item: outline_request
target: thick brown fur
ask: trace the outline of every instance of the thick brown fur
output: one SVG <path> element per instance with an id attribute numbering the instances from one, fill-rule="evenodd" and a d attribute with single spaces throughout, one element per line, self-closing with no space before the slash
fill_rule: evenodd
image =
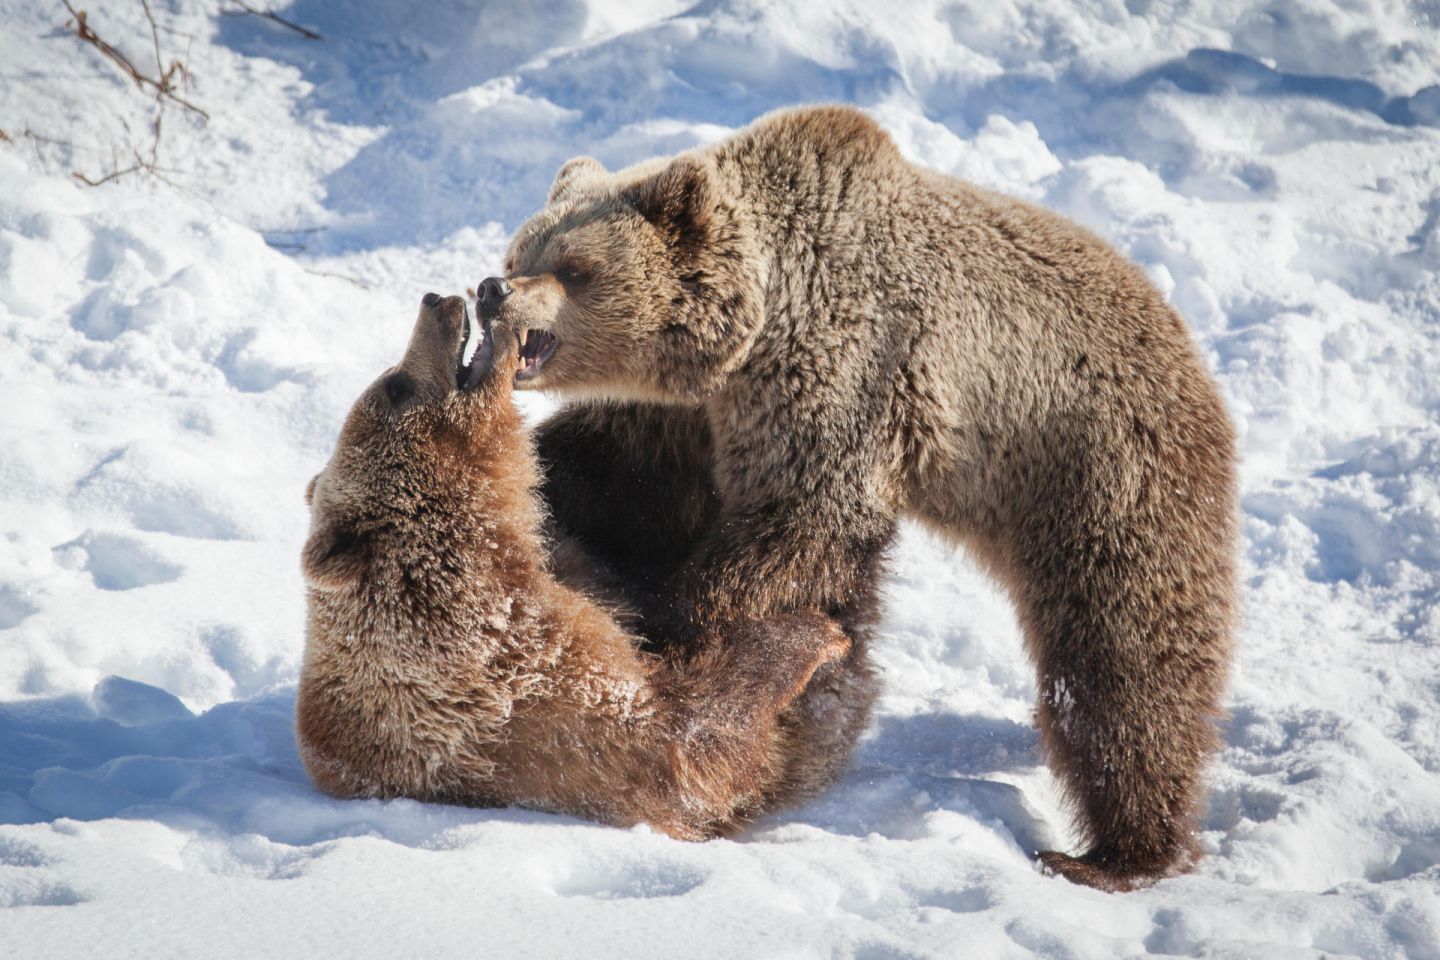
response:
<path id="1" fill-rule="evenodd" d="M 459 359 L 467 322 L 462 299 L 427 298 L 403 361 L 368 388 L 350 412 L 331 460 L 308 489 L 313 525 L 301 559 L 308 585 L 308 633 L 297 706 L 297 730 L 303 763 L 321 790 L 347 797 L 405 797 L 481 805 L 522 805 L 626 825 L 643 822 L 677 838 L 700 839 L 731 831 L 759 812 L 817 789 L 844 764 L 851 746 L 824 708 L 832 707 L 850 733 L 863 724 L 873 692 L 868 665 L 833 620 L 811 611 L 734 622 L 694 647 L 650 656 L 600 605 L 557 581 L 549 569 L 534 453 L 510 397 L 516 358 L 513 334 L 488 341 L 494 360 L 471 389 L 460 389 Z M 823 742 L 829 753 L 819 763 L 810 751 Z"/>
<path id="2" fill-rule="evenodd" d="M 721 504 L 711 476 L 712 457 L 708 429 L 700 410 L 686 411 L 643 404 L 592 404 L 571 405 L 550 418 L 538 433 L 538 452 L 543 470 L 541 497 L 557 506 L 549 527 L 556 578 L 605 600 L 623 624 L 652 627 L 642 642 L 647 649 L 664 653 L 686 648 L 685 638 L 653 629 L 656 619 L 665 616 L 670 580 L 712 525 Z M 878 688 L 867 650 L 879 607 L 878 572 L 857 595 L 842 624 L 852 646 L 844 661 L 818 671 L 799 699 L 782 714 L 787 785 L 779 796 L 786 801 L 808 796 L 834 781 L 844 770 L 867 721 Z M 878 568 L 878 554 L 870 562 Z"/>
<path id="3" fill-rule="evenodd" d="M 539 432 L 542 458 L 559 466 L 544 491 L 564 534 L 635 577 L 653 595 L 680 599 L 649 618 L 651 632 L 685 629 L 818 607 L 850 626 L 873 617 L 874 581 L 899 517 L 908 515 L 968 546 L 1011 592 L 1038 675 L 1038 719 L 1046 751 L 1073 804 L 1089 848 L 1079 858 L 1046 851 L 1043 862 L 1075 881 L 1120 890 L 1189 868 L 1195 854 L 1193 830 L 1231 656 L 1236 508 L 1233 432 L 1218 394 L 1179 318 L 1139 270 L 1089 232 L 1055 214 L 909 164 L 872 120 L 849 108 L 821 107 L 777 113 L 712 146 L 609 174 L 592 160 L 571 161 L 557 178 L 548 206 L 517 232 L 504 266 L 513 291 L 497 312 L 512 325 L 555 333 L 560 347 L 525 386 L 608 404 L 564 410 Z M 677 576 L 659 587 L 647 558 L 655 510 L 686 510 L 677 528 L 696 540 Z M 684 536 L 662 542 L 655 555 L 673 561 Z M 564 467 L 572 458 L 604 469 Z"/>

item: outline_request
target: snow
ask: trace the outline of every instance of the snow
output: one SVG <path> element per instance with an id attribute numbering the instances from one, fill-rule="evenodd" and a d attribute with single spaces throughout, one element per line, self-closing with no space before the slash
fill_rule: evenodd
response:
<path id="1" fill-rule="evenodd" d="M 210 116 L 165 105 L 156 175 L 84 187 L 150 150 L 155 101 L 66 30 L 62 5 L 0 0 L 0 597 L 0 937 L 6 957 L 500 956 L 693 957 L 1123 957 L 1136 956 L 1440 958 L 1440 5 L 1418 0 L 917 0 L 802 2 L 568 0 L 552 4 L 298 0 L 278 12 L 322 35 L 315 41 L 221 3 L 157 0 L 154 39 L 138 1 L 91 10 L 94 29 L 153 75 L 154 45 L 188 65 L 183 96 Z M 1057 209 L 1096 230 L 1143 265 L 1190 322 L 1242 435 L 1244 611 L 1224 750 L 1214 766 L 1199 869 L 1134 895 L 1105 895 L 1038 874 L 1024 851 L 1074 841 L 1029 719 L 1036 692 L 1008 602 L 964 556 L 908 528 L 895 558 L 879 645 L 886 691 L 852 772 L 813 804 L 768 818 L 737 839 L 693 845 L 532 812 L 332 800 L 315 793 L 299 765 L 291 726 L 304 611 L 297 559 L 307 522 L 301 495 L 360 388 L 399 356 L 423 292 L 454 293 L 497 271 L 508 232 L 541 203 L 557 166 L 582 152 L 615 166 L 712 140 L 777 106 L 812 100 L 847 100 L 869 109 L 913 159 Z"/>

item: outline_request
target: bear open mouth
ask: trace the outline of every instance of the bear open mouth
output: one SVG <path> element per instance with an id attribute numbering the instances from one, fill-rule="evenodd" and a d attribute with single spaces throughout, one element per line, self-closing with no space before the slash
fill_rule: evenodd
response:
<path id="1" fill-rule="evenodd" d="M 516 382 L 532 379 L 537 376 L 544 365 L 555 353 L 559 344 L 558 338 L 553 332 L 536 329 L 526 331 L 520 345 L 519 368 L 515 375 Z"/>
<path id="2" fill-rule="evenodd" d="M 489 323 L 481 324 L 472 319 L 468 307 L 465 311 L 465 338 L 462 343 L 457 366 L 456 380 L 458 389 L 463 391 L 472 389 L 477 386 L 485 373 L 492 365 L 494 353 L 494 342 Z"/>

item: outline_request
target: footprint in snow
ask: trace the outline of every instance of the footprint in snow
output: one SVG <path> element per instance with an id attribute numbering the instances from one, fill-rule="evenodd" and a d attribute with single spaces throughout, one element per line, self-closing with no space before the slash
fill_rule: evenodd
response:
<path id="1" fill-rule="evenodd" d="M 634 863 L 613 869 L 604 866 L 582 867 L 553 884 L 553 891 L 560 896 L 607 900 L 640 899 L 682 896 L 701 885 L 706 879 L 704 874 L 687 865 L 671 864 Z"/>
<path id="2" fill-rule="evenodd" d="M 88 530 L 78 538 L 55 548 L 56 559 L 63 565 L 73 569 L 83 569 L 89 573 L 98 588 L 109 591 L 121 591 L 176 581 L 183 571 L 181 567 L 164 559 L 138 539 L 122 535 Z"/>
<path id="3" fill-rule="evenodd" d="M 82 903 L 87 899 L 70 885 L 34 876 L 21 876 L 0 880 L 0 909 L 19 907 L 46 906 L 69 906 Z"/>

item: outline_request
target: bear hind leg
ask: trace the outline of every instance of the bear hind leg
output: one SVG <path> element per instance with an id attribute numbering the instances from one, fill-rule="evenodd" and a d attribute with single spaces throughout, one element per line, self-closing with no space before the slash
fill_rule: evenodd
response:
<path id="1" fill-rule="evenodd" d="M 1109 890 L 1128 890 L 1189 869 L 1200 854 L 1194 831 L 1203 804 L 1203 769 L 1219 745 L 1217 722 L 1229 668 L 1233 567 L 1227 517 L 1218 515 L 1212 528 L 1171 516 L 1158 523 L 1086 525 L 1084 536 L 1046 551 L 1044 564 L 1026 565 L 1034 572 L 1020 605 L 1027 643 L 1038 670 L 1038 717 L 1043 747 L 1075 813 L 1089 848 L 1079 857 L 1048 850 L 1038 855 L 1046 868 L 1076 882 Z"/>
<path id="2" fill-rule="evenodd" d="M 1219 743 L 1215 728 L 1219 683 L 1226 665 L 1202 656 L 1185 668 L 1164 661 L 1184 658 L 1172 650 L 1150 656 L 1096 650 L 1080 671 L 1067 656 L 1064 663 L 1042 665 L 1037 715 L 1046 754 L 1061 781 L 1089 848 L 1076 858 L 1049 850 L 1039 857 L 1052 871 L 1083 884 L 1111 890 L 1126 890 L 1188 869 L 1199 856 L 1194 831 L 1203 795 L 1203 768 Z"/>

